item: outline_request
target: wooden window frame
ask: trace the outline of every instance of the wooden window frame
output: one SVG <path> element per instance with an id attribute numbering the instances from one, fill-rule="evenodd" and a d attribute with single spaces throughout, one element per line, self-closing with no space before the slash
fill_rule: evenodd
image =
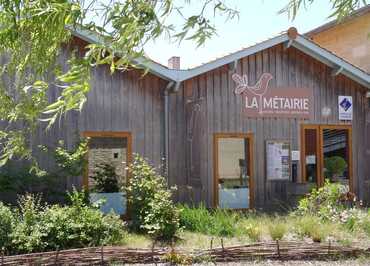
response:
<path id="1" fill-rule="evenodd" d="M 306 174 L 305 161 L 305 129 L 313 129 L 317 130 L 316 133 L 317 142 L 316 145 L 317 152 L 319 157 L 317 161 L 318 166 L 317 169 L 317 186 L 319 187 L 324 185 L 325 180 L 323 172 L 324 161 L 323 150 L 323 145 L 322 145 L 324 141 L 323 137 L 323 133 L 325 129 L 330 129 L 347 130 L 348 134 L 348 165 L 349 181 L 349 185 L 350 191 L 353 191 L 353 167 L 352 138 L 352 125 L 334 124 L 329 125 L 317 124 L 302 124 L 301 127 L 301 166 L 302 182 L 307 182 L 306 177 L 305 179 Z"/>
<path id="2" fill-rule="evenodd" d="M 103 131 L 84 131 L 83 133 L 82 131 L 82 136 L 86 138 L 100 137 L 113 138 L 127 138 L 127 153 L 126 157 L 127 165 L 129 165 L 132 161 L 132 136 L 130 132 L 123 132 Z M 83 177 L 83 185 L 84 189 L 88 191 L 89 190 L 88 175 L 88 162 L 89 146 L 87 146 L 86 161 L 86 165 Z M 127 183 L 129 176 L 129 172 L 126 178 L 126 183 Z"/>
<path id="3" fill-rule="evenodd" d="M 254 208 L 254 171 L 253 150 L 254 144 L 253 133 L 214 133 L 213 144 L 213 158 L 214 162 L 213 171 L 214 175 L 213 179 L 214 187 L 213 193 L 214 193 L 213 200 L 214 198 L 213 205 L 214 207 L 218 207 L 218 202 L 219 198 L 218 191 L 218 158 L 218 140 L 222 138 L 229 138 L 248 139 L 248 144 L 249 142 L 248 149 L 249 159 L 248 166 L 250 170 L 249 187 L 250 187 L 249 192 L 249 208 L 240 210 L 246 210 Z M 237 208 L 232 210 L 238 210 Z"/>

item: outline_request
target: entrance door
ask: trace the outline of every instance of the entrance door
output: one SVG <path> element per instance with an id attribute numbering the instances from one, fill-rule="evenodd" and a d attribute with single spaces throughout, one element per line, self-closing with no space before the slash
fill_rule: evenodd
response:
<path id="1" fill-rule="evenodd" d="M 348 185 L 352 190 L 352 149 L 351 145 L 352 141 L 352 133 L 350 125 L 302 125 L 301 144 L 302 142 L 302 173 L 303 181 L 315 184 L 322 186 L 327 178 L 332 182 L 339 182 Z"/>
<path id="2" fill-rule="evenodd" d="M 216 134 L 214 139 L 215 173 L 215 206 L 227 209 L 245 209 L 250 208 L 252 204 L 251 201 L 253 193 L 253 180 L 252 157 L 251 149 L 253 146 L 251 134 Z"/>

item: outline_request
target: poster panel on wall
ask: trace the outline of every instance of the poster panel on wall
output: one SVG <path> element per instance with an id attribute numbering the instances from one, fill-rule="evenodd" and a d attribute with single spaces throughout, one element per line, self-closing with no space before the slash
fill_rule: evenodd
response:
<path id="1" fill-rule="evenodd" d="M 291 172 L 290 163 L 291 159 L 290 148 L 290 143 L 286 141 L 266 141 L 266 167 L 267 167 L 266 171 L 268 180 L 289 180 Z"/>

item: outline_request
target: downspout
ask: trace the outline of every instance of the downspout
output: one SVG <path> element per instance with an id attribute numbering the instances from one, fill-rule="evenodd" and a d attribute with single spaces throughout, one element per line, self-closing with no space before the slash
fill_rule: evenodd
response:
<path id="1" fill-rule="evenodd" d="M 168 173 L 169 157 L 168 159 L 169 153 L 169 96 L 170 90 L 174 83 L 173 81 L 170 81 L 167 85 L 164 91 L 164 156 L 163 160 L 164 164 L 163 174 L 166 179 L 167 185 L 169 181 L 168 177 Z"/>
<path id="2" fill-rule="evenodd" d="M 178 82 L 170 81 L 167 85 L 164 91 L 164 166 L 163 173 L 166 179 L 167 183 L 168 185 L 169 183 L 169 134 L 169 94 L 172 93 L 176 93 L 179 89 L 181 82 Z"/>

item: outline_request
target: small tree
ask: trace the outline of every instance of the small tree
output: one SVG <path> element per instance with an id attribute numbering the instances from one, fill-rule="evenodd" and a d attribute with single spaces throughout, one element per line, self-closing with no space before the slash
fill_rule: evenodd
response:
<path id="1" fill-rule="evenodd" d="M 347 163 L 342 157 L 338 156 L 333 156 L 331 157 L 325 158 L 324 162 L 325 170 L 325 178 L 333 179 L 337 179 L 338 177 L 343 176 L 344 172 L 347 168 L 348 164 Z"/>
<path id="2" fill-rule="evenodd" d="M 115 170 L 115 167 L 108 163 L 104 163 L 97 165 L 97 169 L 92 177 L 92 178 L 95 182 L 94 186 L 94 190 L 99 193 L 112 193 L 119 192 L 119 188 L 118 177 Z"/>
<path id="3" fill-rule="evenodd" d="M 153 167 L 149 165 L 147 161 L 137 155 L 130 167 L 130 177 L 127 189 L 132 219 L 132 226 L 134 230 L 141 232 L 145 232 L 151 235 L 154 239 L 172 240 L 175 236 L 179 228 L 179 211 L 172 201 L 172 193 L 171 189 L 168 189 L 164 178 L 157 173 Z"/>

